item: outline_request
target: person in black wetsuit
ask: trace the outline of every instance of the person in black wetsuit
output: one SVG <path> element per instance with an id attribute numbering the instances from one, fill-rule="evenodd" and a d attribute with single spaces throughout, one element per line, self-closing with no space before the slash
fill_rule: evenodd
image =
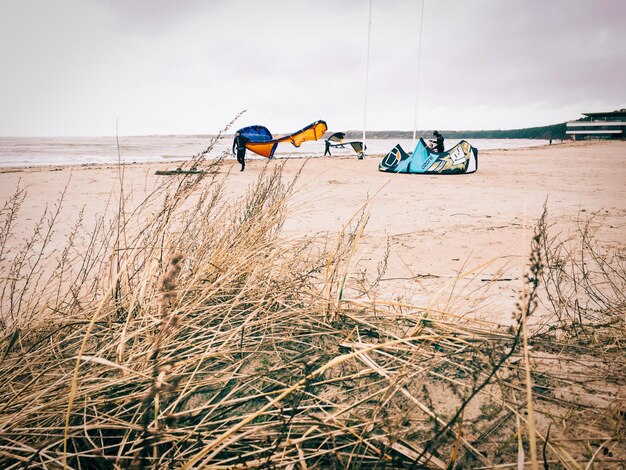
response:
<path id="1" fill-rule="evenodd" d="M 330 147 L 330 142 L 329 140 L 325 140 L 325 151 L 323 156 L 329 155 L 330 156 L 331 156 Z"/>
<path id="2" fill-rule="evenodd" d="M 435 136 L 436 140 L 430 140 L 430 146 L 435 152 L 440 153 L 444 152 L 444 136 L 437 131 L 434 131 L 433 134 Z"/>
<path id="3" fill-rule="evenodd" d="M 245 158 L 246 150 L 245 143 L 247 139 L 238 133 L 236 133 L 234 138 L 232 151 L 236 154 L 237 160 L 241 165 L 241 171 L 243 172 L 245 168 Z"/>

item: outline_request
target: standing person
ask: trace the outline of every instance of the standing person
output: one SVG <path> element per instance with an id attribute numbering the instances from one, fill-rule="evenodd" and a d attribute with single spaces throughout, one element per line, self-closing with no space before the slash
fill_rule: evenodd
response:
<path id="1" fill-rule="evenodd" d="M 238 132 L 237 132 L 234 139 L 232 151 L 236 154 L 237 161 L 241 164 L 241 171 L 243 172 L 245 168 L 245 160 L 246 148 L 245 143 L 247 139 Z"/>
<path id="2" fill-rule="evenodd" d="M 328 156 L 331 156 L 330 147 L 330 142 L 329 140 L 325 140 L 325 151 L 323 156 L 326 156 L 328 153 Z"/>
<path id="3" fill-rule="evenodd" d="M 430 145 L 432 149 L 438 153 L 440 153 L 444 152 L 444 136 L 437 131 L 434 131 L 433 134 L 435 136 L 436 140 L 430 140 Z"/>

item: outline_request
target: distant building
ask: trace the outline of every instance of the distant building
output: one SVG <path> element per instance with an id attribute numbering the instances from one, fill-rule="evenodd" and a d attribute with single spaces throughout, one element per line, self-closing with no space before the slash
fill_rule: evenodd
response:
<path id="1" fill-rule="evenodd" d="M 578 120 L 568 122 L 566 128 L 566 134 L 571 135 L 574 140 L 603 139 L 620 140 L 624 140 L 626 132 L 626 109 L 620 109 L 619 111 L 591 113 L 583 113 L 584 117 Z"/>

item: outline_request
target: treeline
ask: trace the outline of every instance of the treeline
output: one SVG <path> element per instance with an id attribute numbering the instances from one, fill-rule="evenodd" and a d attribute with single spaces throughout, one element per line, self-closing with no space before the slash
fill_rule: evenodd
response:
<path id="1" fill-rule="evenodd" d="M 547 126 L 518 129 L 502 130 L 463 130 L 459 131 L 449 130 L 440 130 L 445 138 L 456 139 L 467 139 L 471 138 L 480 139 L 567 139 L 566 130 L 566 122 Z M 411 139 L 413 136 L 413 131 L 390 130 L 386 131 L 367 131 L 367 137 L 372 138 L 398 138 Z M 417 136 L 426 139 L 432 139 L 433 130 L 417 130 Z M 353 139 L 362 137 L 362 131 L 352 130 L 346 132 L 346 136 Z"/>

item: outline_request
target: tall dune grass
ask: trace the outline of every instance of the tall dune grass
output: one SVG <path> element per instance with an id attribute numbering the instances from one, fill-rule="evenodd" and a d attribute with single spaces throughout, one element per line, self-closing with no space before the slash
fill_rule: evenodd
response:
<path id="1" fill-rule="evenodd" d="M 365 228 L 366 213 L 343 233 L 328 253 L 311 239 L 289 240 L 280 236 L 294 182 L 284 180 L 280 164 L 264 172 L 240 200 L 222 200 L 224 177 L 216 172 L 221 162 L 205 163 L 201 154 L 190 164 L 207 170 L 206 174 L 175 177 L 128 213 L 123 203 L 113 220 L 100 219 L 80 244 L 82 220 L 78 219 L 63 251 L 49 252 L 50 241 L 63 200 L 46 212 L 21 250 L 6 252 L 25 192 L 20 187 L 2 209 L 2 333 L 0 373 L 0 463 L 3 468 L 271 468 L 512 468 L 526 466 L 549 468 L 618 468 L 624 464 L 626 360 L 623 252 L 605 253 L 593 243 L 590 230 L 583 231 L 582 245 L 574 249 L 550 234 L 546 210 L 538 223 L 512 327 L 503 326 L 374 296 L 351 299 L 343 295 L 352 282 L 362 292 L 363 276 L 351 277 L 350 262 Z M 535 317 L 542 296 L 554 308 L 548 322 Z M 578 260 L 591 249 L 594 266 Z"/>

